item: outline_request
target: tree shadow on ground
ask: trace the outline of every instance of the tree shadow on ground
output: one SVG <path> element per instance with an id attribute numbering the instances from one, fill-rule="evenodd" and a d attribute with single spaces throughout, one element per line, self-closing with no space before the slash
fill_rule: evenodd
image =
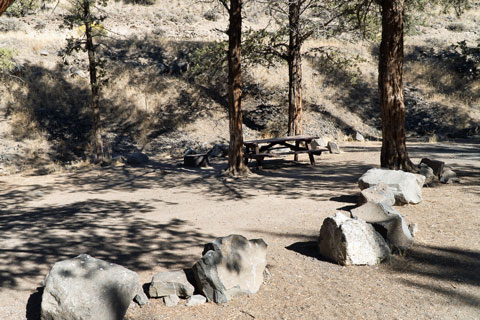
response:
<path id="1" fill-rule="evenodd" d="M 0 210 L 0 239 L 3 245 L 0 251 L 0 286 L 6 288 L 16 288 L 18 278 L 38 279 L 47 273 L 46 268 L 57 261 L 74 257 L 81 253 L 87 253 L 94 257 L 122 265 L 135 271 L 150 270 L 153 266 L 172 267 L 187 267 L 199 257 L 199 255 L 192 256 L 184 253 L 190 248 L 197 247 L 200 253 L 202 244 L 207 242 L 213 237 L 199 232 L 185 220 L 174 218 L 164 224 L 147 219 L 143 215 L 152 211 L 153 207 L 145 203 L 128 201 L 91 199 L 63 205 L 35 208 L 24 205 L 17 206 L 14 210 Z"/>
<path id="2" fill-rule="evenodd" d="M 207 194 L 213 199 L 220 201 L 228 200 L 241 201 L 257 197 L 259 191 L 282 196 L 291 199 L 309 198 L 319 200 L 327 200 L 354 186 L 358 177 L 371 167 L 360 162 L 346 161 L 333 163 L 329 162 L 322 163 L 320 158 L 317 166 L 312 167 L 309 163 L 278 159 L 265 161 L 262 170 L 256 170 L 256 164 L 252 163 L 253 174 L 243 178 L 232 178 L 222 172 L 226 166 L 226 160 L 212 160 L 210 168 L 187 168 L 179 165 L 173 161 L 159 163 L 152 160 L 145 168 L 111 167 L 99 169 L 101 173 L 97 176 L 93 176 L 86 170 L 69 174 L 68 182 L 91 193 L 101 193 L 113 190 L 135 190 L 156 187 L 165 188 L 188 187 L 192 193 Z M 315 190 L 323 190 L 329 189 L 331 193 L 319 195 Z"/>
<path id="3" fill-rule="evenodd" d="M 296 242 L 286 247 L 284 247 L 288 250 L 293 251 L 301 255 L 311 257 L 321 261 L 329 262 L 329 261 L 319 254 L 318 245 L 317 241 L 309 241 L 305 242 Z"/>
<path id="4" fill-rule="evenodd" d="M 444 247 L 429 245 L 416 245 L 409 250 L 405 257 L 396 258 L 391 264 L 385 264 L 386 268 L 395 273 L 408 276 L 408 279 L 400 279 L 399 281 L 412 288 L 419 288 L 429 290 L 435 293 L 449 297 L 454 301 L 468 306 L 477 307 L 480 305 L 480 297 L 478 289 L 480 286 L 480 275 L 478 271 L 480 268 L 480 251 L 453 247 Z M 466 293 L 464 289 L 456 288 L 461 285 L 465 285 L 474 289 Z"/>
<path id="5" fill-rule="evenodd" d="M 335 161 L 333 154 L 329 160 L 323 161 L 321 157 L 317 158 L 317 165 L 313 167 L 305 161 L 295 162 L 289 159 L 274 159 L 264 161 L 263 169 L 258 170 L 253 160 L 250 166 L 253 174 L 244 178 L 232 178 L 225 174 L 226 160 L 215 158 L 211 160 L 211 166 L 206 168 L 189 168 L 181 165 L 181 159 L 175 160 L 151 161 L 143 167 L 132 167 L 128 166 L 118 167 L 112 166 L 96 169 L 93 175 L 90 168 L 81 169 L 67 174 L 67 179 L 60 184 L 45 186 L 38 190 L 31 186 L 29 196 L 34 198 L 38 191 L 48 193 L 49 189 L 74 187 L 74 192 L 82 191 L 93 194 L 105 193 L 113 191 L 132 191 L 153 188 L 161 188 L 172 189 L 186 186 L 193 194 L 208 195 L 214 200 L 219 201 L 229 200 L 242 201 L 255 198 L 264 193 L 281 196 L 290 199 L 310 199 L 322 201 L 329 200 L 351 204 L 355 203 L 355 197 L 358 192 L 357 183 L 359 177 L 373 167 L 360 161 Z M 461 179 L 467 178 L 465 183 L 474 183 L 478 171 L 472 161 L 480 160 L 477 153 L 476 144 L 418 144 L 409 144 L 410 156 L 419 160 L 424 157 L 443 160 L 456 171 Z M 381 149 L 377 146 L 350 146 L 343 148 L 344 152 L 353 153 L 359 152 L 376 153 Z M 164 199 L 157 199 L 167 205 L 175 205 L 175 201 Z M 22 195 L 11 194 L 12 201 L 17 198 Z M 468 161 L 467 163 L 457 162 L 457 160 Z M 476 188 L 472 185 L 472 192 Z"/>

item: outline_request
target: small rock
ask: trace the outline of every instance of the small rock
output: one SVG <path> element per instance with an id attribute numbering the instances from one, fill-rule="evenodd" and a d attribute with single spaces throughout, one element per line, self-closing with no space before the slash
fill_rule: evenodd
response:
<path id="1" fill-rule="evenodd" d="M 139 166 L 144 165 L 149 162 L 149 157 L 145 154 L 140 152 L 136 152 L 132 154 L 126 156 L 126 162 L 131 165 L 134 166 Z"/>
<path id="2" fill-rule="evenodd" d="M 207 300 L 206 297 L 205 297 L 201 295 L 194 295 L 188 299 L 186 303 L 186 306 L 190 306 L 188 307 L 195 306 L 205 304 Z"/>
<path id="3" fill-rule="evenodd" d="M 395 204 L 395 195 L 388 187 L 385 183 L 379 183 L 371 187 L 365 189 L 361 191 L 361 195 L 359 203 L 361 204 L 369 202 L 380 203 L 384 203 L 391 206 Z"/>
<path id="4" fill-rule="evenodd" d="M 365 139 L 362 134 L 361 134 L 358 132 L 356 132 L 355 139 L 356 141 L 363 142 L 365 141 Z"/>
<path id="5" fill-rule="evenodd" d="M 382 236 L 369 224 L 361 220 L 357 220 L 351 219 L 339 212 L 335 216 L 327 217 L 323 222 L 318 240 L 318 247 L 321 255 L 336 263 L 343 265 L 374 265 L 379 263 L 389 256 L 390 252 L 388 246 Z"/>
<path id="6" fill-rule="evenodd" d="M 155 275 L 152 279 L 152 281 L 149 287 L 149 293 L 150 297 L 156 298 L 171 295 L 175 295 L 186 298 L 192 296 L 194 292 L 194 288 L 192 284 L 190 284 L 184 270 L 177 270 L 175 271 L 162 272 Z"/>
<path id="7" fill-rule="evenodd" d="M 445 167 L 442 172 L 440 176 L 440 182 L 446 184 L 455 183 L 453 182 L 459 183 L 460 181 L 455 172 L 449 167 Z"/>
<path id="8" fill-rule="evenodd" d="M 177 306 L 180 301 L 180 299 L 177 295 L 173 294 L 169 295 L 168 295 L 164 297 L 163 296 L 163 300 L 166 306 L 169 307 L 173 307 Z"/>
<path id="9" fill-rule="evenodd" d="M 340 154 L 341 152 L 339 146 L 338 147 L 337 143 L 333 142 L 328 142 L 327 147 L 330 153 L 333 154 Z"/>
<path id="10" fill-rule="evenodd" d="M 140 286 L 138 290 L 138 292 L 136 296 L 134 297 L 134 301 L 140 305 L 141 306 L 143 306 L 149 303 L 149 302 L 148 298 L 143 290 L 144 289 Z"/>
<path id="11" fill-rule="evenodd" d="M 267 283 L 271 278 L 271 273 L 268 268 L 269 267 L 266 267 L 263 274 L 264 279 L 264 283 Z"/>

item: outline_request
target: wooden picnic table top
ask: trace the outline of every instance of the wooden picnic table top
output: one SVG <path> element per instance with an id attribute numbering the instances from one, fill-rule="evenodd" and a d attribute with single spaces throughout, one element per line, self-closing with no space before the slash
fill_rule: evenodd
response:
<path id="1" fill-rule="evenodd" d="M 254 140 L 244 141 L 244 144 L 247 145 L 257 144 L 264 143 L 279 143 L 291 141 L 310 141 L 314 139 L 318 139 L 318 137 L 316 136 L 300 135 L 296 135 L 298 136 L 291 136 L 275 138 Z"/>

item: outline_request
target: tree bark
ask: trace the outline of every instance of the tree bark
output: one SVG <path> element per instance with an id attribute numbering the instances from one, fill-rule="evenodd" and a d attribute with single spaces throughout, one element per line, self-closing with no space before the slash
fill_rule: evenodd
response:
<path id="1" fill-rule="evenodd" d="M 303 111 L 302 100 L 302 67 L 301 48 L 300 23 L 300 14 L 301 0 L 289 1 L 289 35 L 288 58 L 289 80 L 289 102 L 288 135 L 299 135 L 303 133 L 302 122 L 302 115 Z"/>
<path id="2" fill-rule="evenodd" d="M 91 100 L 92 123 L 91 138 L 91 142 L 95 159 L 95 161 L 102 161 L 104 157 L 103 150 L 103 144 L 101 136 L 99 100 L 99 85 L 97 77 L 97 63 L 95 55 L 95 49 L 93 43 L 92 22 L 90 10 L 90 0 L 83 0 L 84 17 L 86 40 L 86 46 L 88 54 L 89 65 L 90 83 L 91 91 L 92 95 Z"/>
<path id="3" fill-rule="evenodd" d="M 6 10 L 14 1 L 15 0 L 0 0 L 0 15 L 2 15 Z"/>
<path id="4" fill-rule="evenodd" d="M 243 175 L 249 172 L 244 160 L 243 149 L 242 114 L 241 104 L 242 92 L 241 88 L 242 84 L 241 63 L 241 38 L 242 18 L 241 14 L 242 8 L 242 0 L 230 0 L 229 15 L 229 25 L 228 34 L 229 38 L 228 61 L 228 92 L 229 114 L 229 124 L 230 138 L 228 164 L 228 170 L 231 175 Z"/>
<path id="5" fill-rule="evenodd" d="M 382 10 L 382 39 L 380 48 L 378 84 L 382 123 L 382 136 L 381 167 L 398 170 L 413 171 L 415 167 L 409 158 L 406 145 L 405 118 L 405 110 L 403 90 L 403 71 L 404 49 L 403 44 L 404 30 L 403 21 L 405 6 L 405 0 L 379 0 Z"/>

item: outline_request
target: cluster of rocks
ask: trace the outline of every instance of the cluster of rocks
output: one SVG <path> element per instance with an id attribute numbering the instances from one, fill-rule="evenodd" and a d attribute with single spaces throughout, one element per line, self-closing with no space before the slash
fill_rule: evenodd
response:
<path id="1" fill-rule="evenodd" d="M 87 319 L 118 320 L 124 317 L 132 301 L 145 306 L 149 301 L 140 283 L 137 273 L 116 264 L 110 263 L 83 254 L 71 259 L 57 262 L 53 267 L 45 279 L 41 307 L 41 320 L 74 320 Z M 267 263 L 266 259 L 267 245 L 262 239 L 249 240 L 240 235 L 232 235 L 222 238 L 218 238 L 204 246 L 203 255 L 194 265 L 192 269 L 193 277 L 187 277 L 185 270 L 166 271 L 155 275 L 148 287 L 149 298 L 162 298 L 166 306 L 177 306 L 182 299 L 187 299 L 185 306 L 195 306 L 210 301 L 224 303 L 237 296 L 257 293 L 263 281 Z"/>
<path id="2" fill-rule="evenodd" d="M 431 185 L 436 182 L 448 183 L 459 182 L 455 172 L 443 162 L 424 158 L 419 165 L 420 174 L 415 174 L 402 171 L 382 169 L 371 169 L 361 176 L 358 182 L 361 192 L 359 200 L 359 206 L 351 210 L 349 216 L 339 212 L 332 216 L 325 219 L 321 228 L 318 243 L 320 254 L 330 260 L 343 265 L 373 265 L 379 263 L 389 256 L 392 250 L 402 251 L 412 246 L 417 228 L 417 224 L 407 224 L 406 220 L 393 206 L 409 204 L 419 204 L 422 200 L 422 187 Z"/>
<path id="3" fill-rule="evenodd" d="M 322 255 L 330 260 L 343 265 L 373 265 L 379 263 L 388 257 L 392 250 L 404 250 L 409 248 L 413 243 L 414 232 L 416 231 L 416 225 L 408 225 L 404 218 L 393 206 L 407 204 L 416 204 L 422 201 L 422 190 L 425 180 L 425 176 L 400 171 L 380 169 L 369 169 L 359 180 L 359 186 L 362 191 L 358 207 L 352 209 L 349 216 L 339 212 L 334 216 L 325 219 L 321 228 L 318 243 L 319 250 Z"/>
<path id="4" fill-rule="evenodd" d="M 428 159 L 429 158 L 423 158 L 419 165 L 419 173 L 427 178 L 426 179 L 425 183 L 428 187 L 434 185 L 440 182 L 445 184 L 456 183 L 461 182 L 451 167 L 445 166 L 445 163 L 441 161 Z"/>

